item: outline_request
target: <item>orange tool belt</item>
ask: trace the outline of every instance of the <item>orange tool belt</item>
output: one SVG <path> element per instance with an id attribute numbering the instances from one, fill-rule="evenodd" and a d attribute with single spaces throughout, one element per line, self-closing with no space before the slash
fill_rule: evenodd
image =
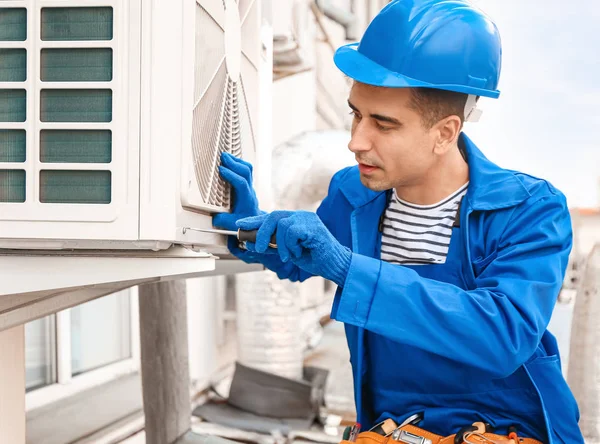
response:
<path id="1" fill-rule="evenodd" d="M 382 427 L 379 427 L 379 432 L 369 431 L 359 433 L 354 437 L 349 440 L 343 440 L 340 444 L 395 444 L 400 443 L 405 444 L 544 444 L 539 441 L 531 438 L 520 438 L 515 431 L 509 432 L 508 437 L 487 432 L 484 423 L 474 423 L 472 428 L 471 426 L 468 431 L 461 432 L 461 436 L 457 436 L 456 434 L 444 437 L 427 431 L 413 425 L 407 425 L 394 428 L 395 424 L 392 420 L 386 420 Z"/>

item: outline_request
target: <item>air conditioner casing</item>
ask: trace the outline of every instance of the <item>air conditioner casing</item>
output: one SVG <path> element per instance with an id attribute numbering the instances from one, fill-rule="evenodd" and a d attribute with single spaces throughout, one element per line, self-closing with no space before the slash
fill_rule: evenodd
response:
<path id="1" fill-rule="evenodd" d="M 27 79 L 23 82 L 0 82 L 0 89 L 25 89 L 27 93 L 26 122 L 0 122 L 0 130 L 26 130 L 27 160 L 22 163 L 0 163 L 0 168 L 25 170 L 25 202 L 0 202 L 0 248 L 36 250 L 60 249 L 161 250 L 179 244 L 219 254 L 226 252 L 226 237 L 194 230 L 212 227 L 212 214 L 229 210 L 229 190 L 213 178 L 220 152 L 206 154 L 203 150 L 229 150 L 255 164 L 260 140 L 258 120 L 260 101 L 270 101 L 269 91 L 260 88 L 260 72 L 271 73 L 271 67 L 266 65 L 260 38 L 261 24 L 260 0 L 206 0 L 174 2 L 165 0 L 92 0 L 3 1 L 0 8 L 27 8 L 27 40 L 20 42 L 0 42 L 0 48 L 25 48 L 27 52 Z M 41 50 L 48 48 L 112 48 L 112 80 L 104 82 L 47 82 L 40 79 Z M 40 19 L 44 8 L 69 8 L 73 7 L 111 7 L 113 12 L 113 38 L 105 41 L 46 41 L 40 37 Z M 42 131 L 61 130 L 110 130 L 112 137 L 112 157 L 109 163 L 49 163 L 40 161 L 40 139 Z M 47 122 L 40 119 L 42 90 L 105 89 L 112 91 L 112 119 L 108 122 Z M 47 203 L 40 198 L 41 170 L 110 171 L 111 198 L 109 203 Z M 199 96 L 211 81 L 224 82 L 230 92 L 221 97 L 213 91 L 212 106 L 200 105 Z M 210 203 L 203 194 L 199 181 L 210 176 L 216 183 Z M 208 22 L 223 35 L 204 34 Z M 210 132 L 220 134 L 217 146 L 205 136 Z M 233 103 L 231 110 L 221 107 L 222 99 Z M 224 70 L 229 73 L 225 79 L 216 77 Z M 241 73 L 242 82 L 230 80 Z M 221 69 L 210 73 L 216 62 Z"/>

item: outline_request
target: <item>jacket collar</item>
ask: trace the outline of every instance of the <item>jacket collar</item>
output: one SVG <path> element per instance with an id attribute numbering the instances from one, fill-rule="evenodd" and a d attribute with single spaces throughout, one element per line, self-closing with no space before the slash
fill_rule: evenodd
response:
<path id="1" fill-rule="evenodd" d="M 467 197 L 471 207 L 475 210 L 492 210 L 512 207 L 519 204 L 528 198 L 530 194 L 514 172 L 501 168 L 486 158 L 473 142 L 462 132 L 458 142 L 466 153 L 469 168 L 470 182 Z M 373 191 L 365 187 L 360 181 L 360 174 L 357 167 L 352 167 L 343 179 L 340 189 L 355 209 L 364 206 L 386 192 L 380 191 Z"/>
<path id="2" fill-rule="evenodd" d="M 512 171 L 501 168 L 487 159 L 472 141 L 462 132 L 458 142 L 466 151 L 468 160 L 470 181 L 467 193 L 467 198 L 474 210 L 492 210 L 512 207 L 518 205 L 528 198 L 530 194 L 521 181 Z"/>

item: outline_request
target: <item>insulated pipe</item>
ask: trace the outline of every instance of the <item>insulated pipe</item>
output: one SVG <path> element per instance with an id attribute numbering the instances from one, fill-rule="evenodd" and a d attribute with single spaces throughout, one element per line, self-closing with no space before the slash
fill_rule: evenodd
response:
<path id="1" fill-rule="evenodd" d="M 355 41 L 359 39 L 358 20 L 355 14 L 351 12 L 334 5 L 331 0 L 315 0 L 315 3 L 325 16 L 334 21 L 343 27 L 345 31 L 345 36 L 346 40 Z"/>
<path id="2" fill-rule="evenodd" d="M 572 322 L 568 372 L 568 382 L 578 403 L 580 411 L 580 419 L 579 424 L 586 443 L 591 444 L 600 444 L 600 362 L 598 358 L 600 354 L 600 312 L 600 243 L 596 243 L 588 258 L 585 270 L 576 295 Z"/>
<path id="3" fill-rule="evenodd" d="M 292 210 L 309 209 L 314 210 L 327 194 L 330 181 L 335 173 L 347 166 L 356 164 L 354 155 L 348 150 L 347 146 L 350 139 L 350 132 L 343 130 L 322 130 L 302 133 L 296 137 L 283 143 L 273 150 L 273 160 L 272 181 L 274 188 L 274 198 L 279 207 Z"/>
<path id="4" fill-rule="evenodd" d="M 307 345 L 309 332 L 319 321 L 317 306 L 325 302 L 324 281 L 320 278 L 313 278 L 302 284 L 279 280 L 273 272 L 267 271 L 256 273 L 244 273 L 236 276 L 236 290 L 238 346 L 238 361 L 244 365 L 293 379 L 302 379 L 303 353 Z M 304 133 L 274 148 L 272 162 L 273 168 L 272 179 L 275 207 L 279 209 L 300 210 L 314 210 L 326 195 L 332 176 L 342 168 L 354 163 L 354 155 L 348 151 L 347 146 L 350 136 L 348 132 L 335 130 Z"/>
<path id="5" fill-rule="evenodd" d="M 300 338 L 299 321 L 301 311 L 298 284 L 279 280 L 275 273 L 266 271 L 258 273 L 244 273 L 236 276 L 236 289 L 238 352 L 238 360 L 243 365 L 292 379 L 302 379 L 303 355 L 302 343 Z"/>

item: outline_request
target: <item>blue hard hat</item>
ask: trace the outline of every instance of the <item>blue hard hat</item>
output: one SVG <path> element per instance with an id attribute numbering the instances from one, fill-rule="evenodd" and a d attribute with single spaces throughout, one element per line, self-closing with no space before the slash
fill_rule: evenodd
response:
<path id="1" fill-rule="evenodd" d="M 394 0 L 381 10 L 369 25 L 360 42 L 343 46 L 336 51 L 334 61 L 338 68 L 346 75 L 359 82 L 376 86 L 402 88 L 411 87 L 435 88 L 486 97 L 497 98 L 500 93 L 497 89 L 501 68 L 501 42 L 498 30 L 489 17 L 465 0 Z"/>

